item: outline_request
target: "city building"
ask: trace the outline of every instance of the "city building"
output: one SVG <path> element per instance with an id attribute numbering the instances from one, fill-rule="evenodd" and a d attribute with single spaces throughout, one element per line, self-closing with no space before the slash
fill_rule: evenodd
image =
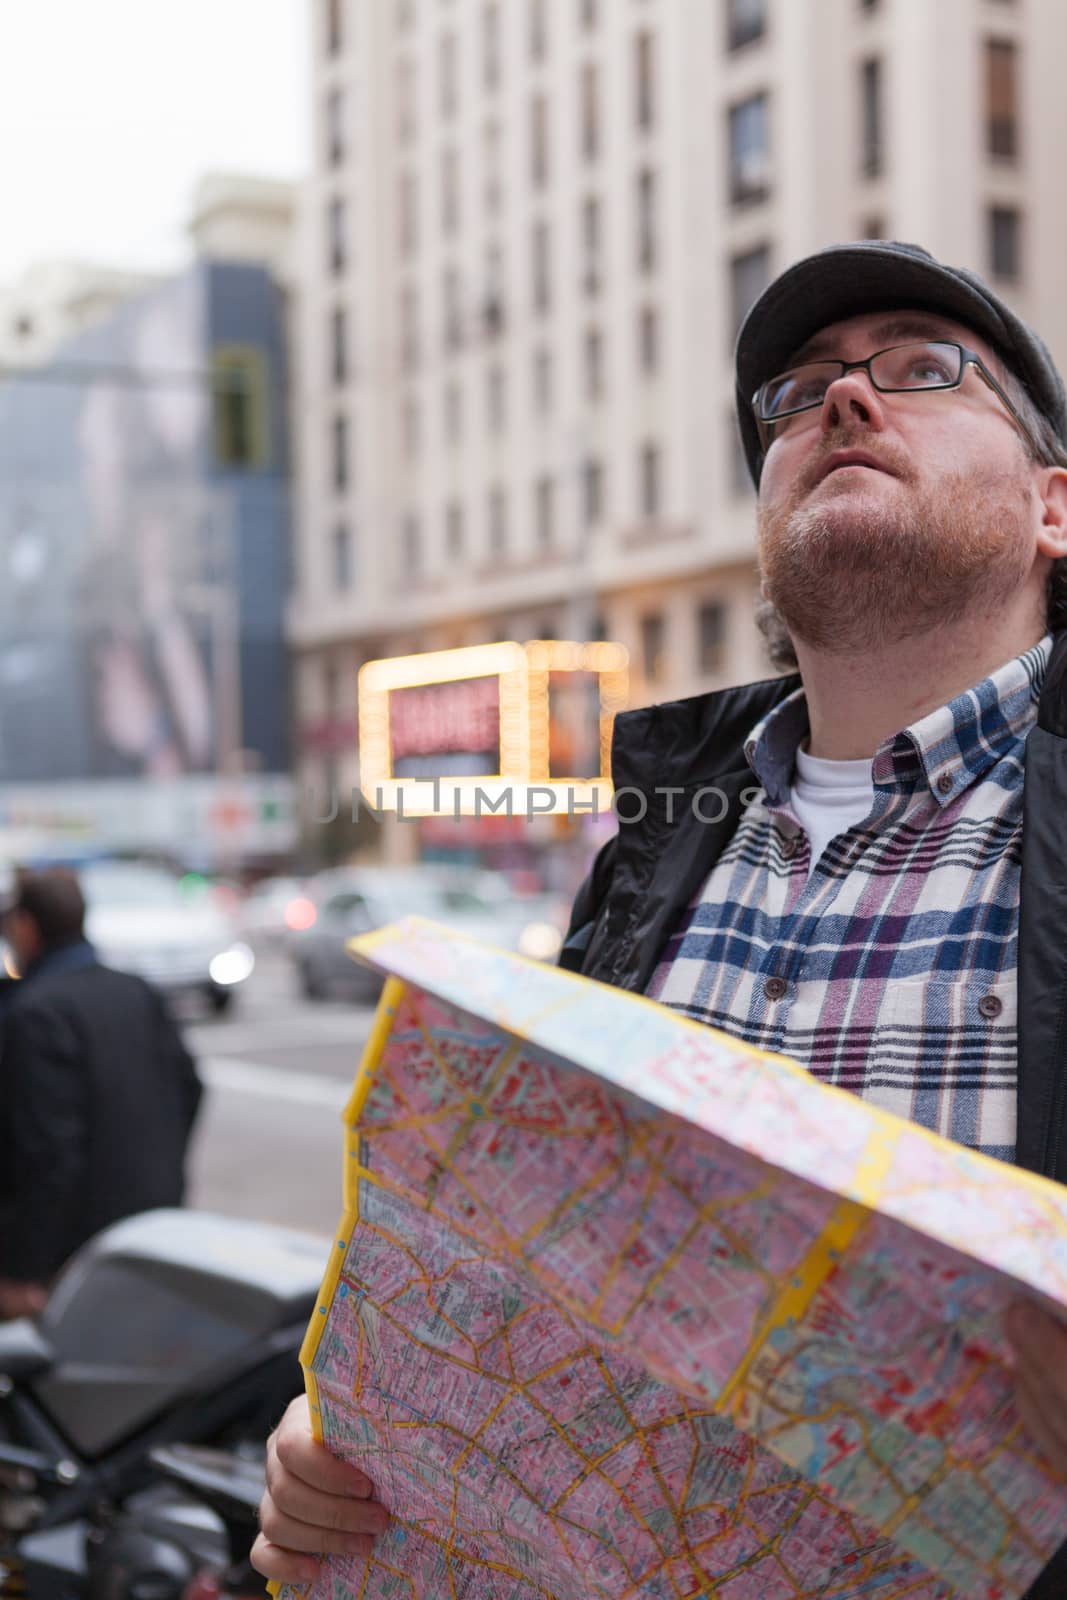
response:
<path id="1" fill-rule="evenodd" d="M 766 671 L 754 621 L 754 501 L 734 429 L 731 353 L 740 318 L 764 285 L 789 262 L 831 241 L 860 236 L 902 237 L 987 274 L 1067 361 L 1067 306 L 1059 284 L 1066 232 L 1057 168 L 1067 144 L 1067 104 L 1057 71 L 1067 45 L 1067 9 L 1054 0 L 486 0 L 314 0 L 315 165 L 301 204 L 294 429 L 299 471 L 295 581 L 288 628 L 294 655 L 297 770 L 304 788 L 356 782 L 356 671 L 366 660 L 490 641 L 544 637 L 618 640 L 630 650 L 633 704 L 690 693 Z"/>
<path id="2" fill-rule="evenodd" d="M 203 249 L 187 268 L 119 297 L 81 329 L 52 344 L 43 359 L 0 376 L 0 820 L 0 857 L 17 834 L 21 853 L 48 854 L 58 839 L 71 849 L 154 846 L 206 866 L 279 856 L 291 849 L 295 837 L 289 761 L 289 698 L 284 620 L 291 557 L 285 295 L 278 281 L 293 205 L 280 188 L 226 178 L 202 186 L 193 225 Z"/>

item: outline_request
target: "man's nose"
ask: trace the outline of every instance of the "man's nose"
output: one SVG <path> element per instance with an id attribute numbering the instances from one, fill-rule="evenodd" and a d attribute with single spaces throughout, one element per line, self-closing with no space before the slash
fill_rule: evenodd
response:
<path id="1" fill-rule="evenodd" d="M 845 373 L 828 386 L 820 412 L 820 423 L 822 430 L 827 432 L 845 426 L 860 426 L 870 430 L 879 431 L 884 427 L 885 418 L 882 397 L 872 384 L 865 370 L 859 368 Z"/>

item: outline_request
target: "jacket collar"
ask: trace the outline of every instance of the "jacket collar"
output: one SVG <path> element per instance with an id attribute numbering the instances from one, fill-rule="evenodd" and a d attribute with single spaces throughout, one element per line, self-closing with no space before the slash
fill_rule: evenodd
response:
<path id="1" fill-rule="evenodd" d="M 649 792 L 666 779 L 684 785 L 710 781 L 723 772 L 746 767 L 745 745 L 757 724 L 801 686 L 800 676 L 795 673 L 618 714 L 614 725 L 612 758 L 614 788 L 632 787 Z M 1037 710 L 1037 725 L 1067 739 L 1067 628 L 1054 634 Z"/>

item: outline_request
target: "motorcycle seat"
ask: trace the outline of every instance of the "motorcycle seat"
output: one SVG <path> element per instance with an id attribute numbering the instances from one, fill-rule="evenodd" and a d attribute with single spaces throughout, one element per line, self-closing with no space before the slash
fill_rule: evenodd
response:
<path id="1" fill-rule="evenodd" d="M 25 1316 L 0 1324 L 0 1374 L 16 1382 L 23 1382 L 53 1366 L 55 1357 L 52 1348 L 32 1320 Z"/>

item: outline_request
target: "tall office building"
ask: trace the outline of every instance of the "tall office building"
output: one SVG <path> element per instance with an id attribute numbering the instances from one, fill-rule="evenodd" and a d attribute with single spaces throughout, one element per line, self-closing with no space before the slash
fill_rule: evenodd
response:
<path id="1" fill-rule="evenodd" d="M 692 692 L 766 670 L 754 625 L 754 504 L 732 422 L 731 350 L 740 317 L 764 285 L 787 263 L 829 242 L 862 235 L 906 238 L 987 274 L 1067 361 L 1067 306 L 1060 282 L 1067 226 L 1058 173 L 1067 145 L 1067 102 L 1059 78 L 1067 40 L 1067 7 L 1054 0 L 313 0 L 316 157 L 301 228 L 295 422 L 299 493 L 295 591 L 289 622 L 295 662 L 297 756 L 304 779 L 354 778 L 356 670 L 365 659 L 503 638 L 610 636 L 630 647 L 635 703 Z"/>

